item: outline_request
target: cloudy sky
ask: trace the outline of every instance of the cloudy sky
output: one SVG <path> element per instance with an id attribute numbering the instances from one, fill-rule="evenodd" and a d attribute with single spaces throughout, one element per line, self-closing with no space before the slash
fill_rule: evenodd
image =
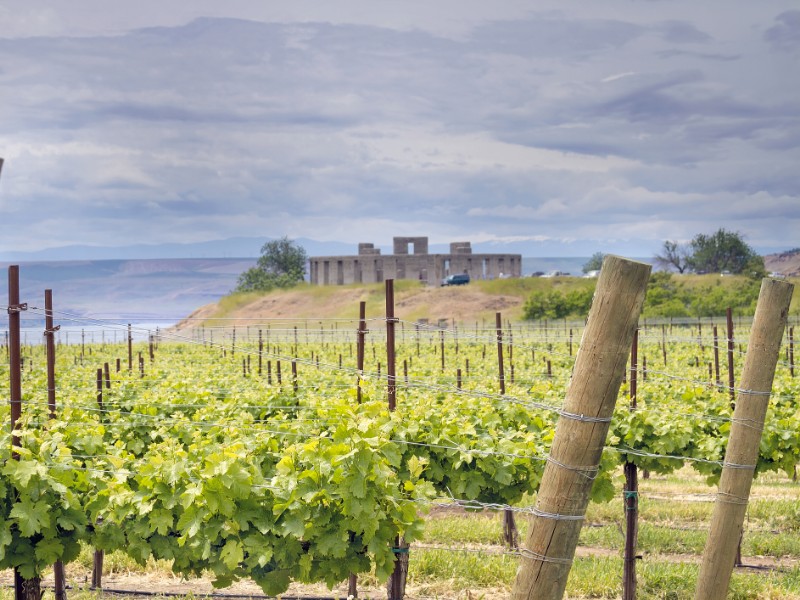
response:
<path id="1" fill-rule="evenodd" d="M 0 0 L 0 156 L 6 158 L 0 182 L 0 251 L 25 251 L 70 244 L 114 246 L 137 243 L 191 242 L 236 236 L 305 237 L 320 240 L 388 242 L 393 235 L 429 235 L 432 242 L 530 240 L 530 256 L 546 241 L 563 241 L 566 255 L 573 240 L 593 240 L 602 251 L 636 248 L 639 256 L 652 255 L 665 239 L 683 240 L 721 228 L 742 232 L 755 248 L 800 247 L 800 11 L 796 0 L 607 0 L 600 2 L 557 0 L 291 0 L 220 0 L 111 2 L 107 0 Z"/>

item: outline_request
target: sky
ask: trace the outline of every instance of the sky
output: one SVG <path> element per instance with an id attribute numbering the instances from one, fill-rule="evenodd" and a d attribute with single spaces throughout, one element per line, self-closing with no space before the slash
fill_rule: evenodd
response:
<path id="1" fill-rule="evenodd" d="M 651 256 L 667 240 L 684 241 L 719 228 L 740 232 L 755 249 L 788 249 L 800 246 L 800 15 L 797 0 L 606 0 L 599 2 L 560 0 L 345 0 L 137 2 L 98 0 L 0 0 L 0 156 L 6 160 L 0 178 L 0 251 L 30 251 L 71 244 L 110 246 L 145 243 L 192 242 L 240 236 L 309 238 L 324 241 L 389 243 L 392 236 L 429 236 L 432 244 L 453 241 L 530 243 L 526 256 L 588 242 L 599 251 Z"/>

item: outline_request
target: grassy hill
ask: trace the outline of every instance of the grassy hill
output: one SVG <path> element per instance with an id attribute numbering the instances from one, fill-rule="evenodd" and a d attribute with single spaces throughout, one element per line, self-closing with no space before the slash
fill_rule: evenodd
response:
<path id="1" fill-rule="evenodd" d="M 556 290 L 566 293 L 573 290 L 593 288 L 597 280 L 574 277 L 557 277 L 553 278 L 526 278 L 485 281 L 474 281 L 467 286 L 445 287 L 426 287 L 414 281 L 395 281 L 396 314 L 399 318 L 411 321 L 426 317 L 433 324 L 444 318 L 451 324 L 455 321 L 459 323 L 492 322 L 496 312 L 502 312 L 504 318 L 515 320 L 522 318 L 524 302 L 536 291 L 547 292 Z M 248 319 L 357 319 L 360 301 L 366 301 L 367 318 L 383 317 L 385 306 L 384 284 L 333 286 L 313 286 L 305 284 L 289 290 L 278 290 L 267 293 L 232 294 L 197 310 L 177 327 L 184 329 L 203 323 L 207 326 L 236 323 L 246 324 Z M 698 275 L 675 275 L 672 280 L 689 293 L 704 294 L 710 289 L 735 290 L 747 280 L 740 276 Z M 792 314 L 800 313 L 800 292 L 796 292 L 792 306 Z M 794 278 L 794 284 L 800 283 L 800 278 Z"/>

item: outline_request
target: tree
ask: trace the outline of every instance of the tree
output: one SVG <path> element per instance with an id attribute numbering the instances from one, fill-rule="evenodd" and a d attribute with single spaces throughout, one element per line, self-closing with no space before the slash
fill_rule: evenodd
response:
<path id="1" fill-rule="evenodd" d="M 582 267 L 582 272 L 587 273 L 591 271 L 597 271 L 601 270 L 603 261 L 605 254 L 601 252 L 595 252 L 592 256 Z"/>
<path id="2" fill-rule="evenodd" d="M 692 253 L 688 263 L 696 271 L 716 273 L 727 271 L 733 274 L 748 273 L 753 270 L 757 270 L 759 261 L 763 270 L 763 260 L 750 246 L 745 243 L 741 234 L 737 232 L 729 232 L 721 228 L 712 235 L 699 234 L 694 237 L 690 243 Z"/>
<path id="3" fill-rule="evenodd" d="M 681 274 L 689 267 L 691 255 L 689 247 L 685 244 L 668 240 L 663 243 L 662 253 L 655 255 L 655 260 L 656 264 L 667 270 L 674 268 Z"/>
<path id="4" fill-rule="evenodd" d="M 240 275 L 237 282 L 236 292 L 257 291 L 268 291 L 275 288 L 286 288 L 291 287 L 304 280 L 307 256 L 304 248 L 285 237 L 267 242 L 261 249 L 261 254 L 256 265 Z"/>

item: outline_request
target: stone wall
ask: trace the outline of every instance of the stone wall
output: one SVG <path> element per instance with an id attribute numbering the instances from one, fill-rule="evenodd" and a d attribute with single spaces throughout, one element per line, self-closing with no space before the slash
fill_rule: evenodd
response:
<path id="1" fill-rule="evenodd" d="M 452 274 L 468 273 L 472 279 L 493 279 L 501 277 L 519 277 L 521 273 L 521 254 L 473 254 L 470 242 L 457 242 L 450 244 L 450 254 L 428 254 L 428 237 L 395 237 L 393 241 L 393 255 L 381 255 L 380 250 L 370 243 L 361 243 L 358 247 L 359 254 L 354 256 L 310 257 L 310 282 L 316 285 L 340 285 L 356 283 L 378 283 L 388 279 L 408 279 L 422 281 L 429 285 L 439 285 L 442 279 Z"/>

